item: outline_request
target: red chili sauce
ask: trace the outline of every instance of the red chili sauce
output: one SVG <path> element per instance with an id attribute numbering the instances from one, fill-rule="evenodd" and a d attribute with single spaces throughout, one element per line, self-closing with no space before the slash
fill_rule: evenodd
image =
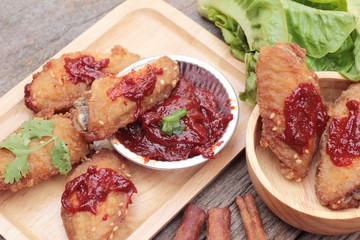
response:
<path id="1" fill-rule="evenodd" d="M 321 97 L 315 88 L 312 83 L 301 83 L 290 96 L 286 98 L 284 106 L 285 124 L 285 130 L 282 139 L 297 152 L 300 156 L 303 155 L 305 149 L 309 148 L 309 139 L 316 134 L 321 135 L 325 128 L 328 119 L 327 108 L 323 103 Z"/>
<path id="2" fill-rule="evenodd" d="M 74 213 L 84 211 L 92 212 L 95 216 L 98 212 L 98 205 L 105 201 L 107 195 L 111 192 L 124 192 L 128 194 L 129 198 L 131 198 L 132 194 L 138 192 L 134 185 L 130 180 L 125 178 L 112 169 L 104 168 L 97 170 L 95 166 L 90 166 L 87 171 L 87 172 L 79 176 L 66 184 L 65 190 L 62 196 L 61 202 L 64 209 L 69 212 Z"/>
<path id="3" fill-rule="evenodd" d="M 360 156 L 360 102 L 355 100 L 351 100 L 346 103 L 346 105 L 349 110 L 348 116 L 342 117 L 334 117 L 331 122 L 329 127 L 328 134 L 328 140 L 326 146 L 326 151 L 335 165 L 338 166 L 347 166 L 352 164 L 352 159 Z"/>
<path id="4" fill-rule="evenodd" d="M 110 61 L 108 58 L 104 59 L 101 59 L 97 62 L 93 56 L 83 55 L 74 59 L 70 58 L 65 58 L 65 64 L 64 66 L 66 71 L 69 75 L 69 80 L 76 84 L 80 82 L 83 82 L 89 85 L 96 79 L 103 77 L 107 74 L 99 70 L 107 67 Z"/>
<path id="5" fill-rule="evenodd" d="M 135 119 L 138 118 L 139 113 L 141 105 L 141 103 L 144 99 L 146 97 L 152 94 L 156 86 L 157 76 L 163 75 L 163 68 L 157 68 L 152 65 L 146 65 L 145 74 L 138 74 L 133 70 L 128 74 L 121 77 L 123 79 L 117 83 L 107 91 L 107 95 L 111 100 L 115 101 L 118 97 L 123 96 L 136 103 L 137 107 L 137 110 L 135 114 Z"/>
<path id="6" fill-rule="evenodd" d="M 216 97 L 210 92 L 204 88 L 196 87 L 188 80 L 181 78 L 169 98 L 164 101 L 151 110 L 140 116 L 138 121 L 123 128 L 117 132 L 117 137 L 122 144 L 132 151 L 148 160 L 155 159 L 165 161 L 174 161 L 186 159 L 200 154 L 207 158 L 211 158 L 214 156 L 213 147 L 215 143 L 221 136 L 225 130 L 228 124 L 233 118 L 229 111 L 219 111 L 218 103 Z M 161 131 L 160 126 L 160 122 L 164 116 L 166 116 L 179 109 L 183 108 L 187 110 L 187 115 L 181 118 L 180 123 L 186 128 L 178 135 L 169 135 Z M 227 115 L 222 112 L 229 112 Z M 230 108 L 228 103 L 226 107 Z"/>

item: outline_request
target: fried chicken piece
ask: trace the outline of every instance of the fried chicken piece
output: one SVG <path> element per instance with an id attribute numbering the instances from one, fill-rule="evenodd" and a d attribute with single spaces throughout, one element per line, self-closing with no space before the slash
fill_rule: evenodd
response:
<path id="1" fill-rule="evenodd" d="M 27 158 L 29 165 L 29 170 L 26 177 L 21 178 L 18 182 L 8 183 L 4 182 L 5 167 L 13 161 L 14 161 L 15 157 L 10 151 L 5 148 L 0 148 L 0 190 L 10 190 L 14 192 L 26 187 L 30 187 L 59 173 L 58 169 L 54 167 L 51 161 L 51 151 L 55 143 L 52 142 L 30 153 Z M 90 153 L 90 146 L 85 140 L 75 129 L 72 125 L 70 114 L 59 114 L 51 117 L 50 119 L 54 121 L 55 126 L 52 133 L 65 143 L 69 151 L 70 162 L 72 165 L 81 161 L 84 157 Z M 32 139 L 29 144 L 29 148 L 37 146 L 51 137 L 44 137 L 40 139 Z"/>
<path id="2" fill-rule="evenodd" d="M 111 50 L 111 54 L 106 54 L 87 52 L 79 52 L 64 54 L 60 58 L 49 60 L 43 67 L 42 71 L 34 74 L 32 82 L 25 85 L 25 105 L 30 109 L 36 113 L 45 109 L 55 111 L 53 112 L 65 111 L 72 107 L 74 101 L 80 97 L 90 89 L 93 80 L 104 76 L 107 74 L 116 74 L 126 67 L 139 59 L 139 55 L 131 53 L 121 46 L 117 45 Z"/>
<path id="3" fill-rule="evenodd" d="M 92 160 L 85 162 L 80 165 L 69 175 L 67 184 L 62 199 L 61 215 L 66 232 L 70 240 L 85 239 L 91 240 L 94 239 L 110 239 L 114 236 L 115 232 L 118 239 L 122 239 L 122 228 L 125 222 L 128 206 L 131 202 L 131 198 L 132 194 L 137 192 L 135 187 L 128 177 L 129 175 L 128 170 L 122 161 L 124 160 L 120 155 L 108 150 L 103 150 L 94 154 Z"/>
<path id="4" fill-rule="evenodd" d="M 264 147 L 269 146 L 277 157 L 280 165 L 280 169 L 285 178 L 291 180 L 299 181 L 306 177 L 314 154 L 317 150 L 319 140 L 322 132 L 326 125 L 327 117 L 326 109 L 319 94 L 319 88 L 317 75 L 306 67 L 304 60 L 306 52 L 296 44 L 278 43 L 274 46 L 263 47 L 260 52 L 256 68 L 258 103 L 263 125 L 260 144 Z"/>
<path id="5" fill-rule="evenodd" d="M 360 138 L 359 134 L 360 128 L 360 119 L 359 115 L 360 107 L 360 83 L 352 85 L 345 91 L 341 95 L 335 102 L 335 104 L 329 109 L 330 119 L 321 139 L 320 150 L 320 159 L 317 165 L 315 184 L 316 195 L 322 205 L 326 206 L 331 209 L 357 208 L 360 204 Z M 343 122 L 342 128 L 338 123 Z M 341 131 L 341 128 L 346 129 L 345 131 Z"/>
<path id="6" fill-rule="evenodd" d="M 169 97 L 173 88 L 175 87 L 179 79 L 179 67 L 176 62 L 172 60 L 168 57 L 164 56 L 152 63 L 138 70 L 134 70 L 123 76 L 119 77 L 107 76 L 101 79 L 95 80 L 92 85 L 90 93 L 85 95 L 85 97 L 77 106 L 77 110 L 72 112 L 74 116 L 74 123 L 78 126 L 78 130 L 82 132 L 88 141 L 93 141 L 105 139 L 109 137 L 119 129 L 136 120 L 139 115 L 155 106 L 158 103 Z"/>

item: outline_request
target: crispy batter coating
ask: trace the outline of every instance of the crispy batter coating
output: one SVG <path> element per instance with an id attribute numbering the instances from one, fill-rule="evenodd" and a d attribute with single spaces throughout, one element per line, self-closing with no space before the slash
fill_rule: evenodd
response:
<path id="1" fill-rule="evenodd" d="M 4 183 L 4 178 L 0 177 L 0 190 L 10 190 L 14 192 L 26 187 L 30 187 L 59 173 L 58 170 L 51 163 L 50 153 L 53 146 L 53 142 L 33 152 L 28 155 L 28 159 L 30 167 L 29 171 L 26 176 L 19 180 L 20 181 L 9 184 Z M 51 118 L 54 121 L 55 125 L 53 133 L 68 146 L 71 164 L 79 163 L 86 155 L 90 153 L 90 146 L 78 132 L 74 128 L 68 114 L 64 115 L 61 114 L 55 115 Z M 4 148 L 0 148 L 0 176 L 3 176 L 6 166 L 16 158 L 11 152 Z M 32 139 L 28 147 L 38 146 L 40 141 L 45 141 L 50 137 L 44 137 L 41 139 Z"/>
<path id="2" fill-rule="evenodd" d="M 70 80 L 69 75 L 66 71 L 64 66 L 65 62 L 65 58 L 75 59 L 81 56 L 93 56 L 97 62 L 103 59 L 109 59 L 109 63 L 108 66 L 100 70 L 102 73 L 116 74 L 124 68 L 138 60 L 140 57 L 136 54 L 131 53 L 124 48 L 118 45 L 117 45 L 111 50 L 111 54 L 107 54 L 87 52 L 78 52 L 66 54 L 57 59 L 49 60 L 43 67 L 42 71 L 34 74 L 32 82 L 25 86 L 25 105 L 36 113 L 44 109 L 51 110 L 55 112 L 64 111 L 72 107 L 74 101 L 84 94 L 83 93 L 90 89 L 91 82 L 81 82 L 75 83 Z"/>
<path id="3" fill-rule="evenodd" d="M 318 77 L 307 68 L 304 61 L 306 51 L 295 44 L 278 43 L 274 46 L 270 47 L 263 47 L 260 52 L 256 68 L 257 83 L 258 103 L 263 124 L 263 128 L 261 136 L 261 145 L 265 147 L 269 146 L 277 157 L 280 165 L 281 172 L 285 178 L 298 181 L 307 176 L 312 158 L 317 149 L 318 143 L 320 137 L 316 134 L 310 138 L 308 150 L 300 157 L 297 152 L 278 136 L 283 136 L 285 128 L 284 105 L 286 98 L 302 83 L 311 83 L 319 93 Z"/>
<path id="4" fill-rule="evenodd" d="M 342 117 L 347 116 L 349 111 L 345 104 L 350 100 L 355 100 L 360 101 L 360 84 L 353 84 L 345 91 L 341 95 L 335 102 L 332 108 L 328 109 L 331 116 L 326 129 L 322 136 L 320 146 L 320 159 L 317 165 L 317 168 L 315 182 L 315 186 L 316 194 L 321 204 L 331 209 L 357 208 L 360 204 L 360 196 L 359 192 L 360 186 L 360 157 L 355 158 L 350 166 L 342 167 L 335 166 L 326 151 L 326 144 L 328 140 L 328 129 L 335 116 Z"/>
<path id="5" fill-rule="evenodd" d="M 111 239 L 116 233 L 116 239 L 125 239 L 121 236 L 127 234 L 126 229 L 122 229 L 122 227 L 125 223 L 126 214 L 127 214 L 128 205 L 131 201 L 131 197 L 125 192 L 110 192 L 104 202 L 101 203 L 98 207 L 98 212 L 96 215 L 90 212 L 86 211 L 71 213 L 67 211 L 62 206 L 61 215 L 65 229 L 70 240 L 85 239 L 92 240 L 99 239 Z M 97 169 L 106 168 L 114 170 L 124 177 L 129 176 L 128 170 L 124 164 L 121 156 L 111 151 L 103 150 L 94 154 L 91 160 L 83 163 L 76 168 L 68 177 L 68 182 L 79 176 L 87 171 L 88 167 L 92 165 L 97 167 Z"/>
<path id="6" fill-rule="evenodd" d="M 146 78 L 146 66 L 143 68 L 129 73 L 121 77 L 116 77 L 108 76 L 102 79 L 95 80 L 92 85 L 91 92 L 85 95 L 86 97 L 86 110 L 84 111 L 78 108 L 76 112 L 73 112 L 75 125 L 82 121 L 80 117 L 86 114 L 87 130 L 82 132 L 88 141 L 94 141 L 108 138 L 119 129 L 136 120 L 137 113 L 140 114 L 153 107 L 161 101 L 169 97 L 173 88 L 175 87 L 179 79 L 179 67 L 176 62 L 172 60 L 165 55 L 150 65 L 163 70 L 162 74 L 156 76 L 155 88 L 150 95 L 144 97 L 139 107 L 136 102 L 122 95 L 118 96 L 114 101 L 109 96 L 108 90 L 118 84 L 128 76 L 133 77 Z M 77 128 L 81 131 L 80 127 Z"/>

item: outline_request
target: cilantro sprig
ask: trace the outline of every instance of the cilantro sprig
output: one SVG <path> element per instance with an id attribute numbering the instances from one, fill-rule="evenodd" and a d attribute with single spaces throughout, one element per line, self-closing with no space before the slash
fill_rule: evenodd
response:
<path id="1" fill-rule="evenodd" d="M 39 118 L 33 118 L 23 123 L 20 127 L 19 131 L 8 136 L 5 140 L 0 143 L 0 147 L 8 149 L 11 153 L 15 155 L 15 159 L 5 167 L 4 180 L 5 183 L 13 183 L 14 181 L 18 182 L 21 178 L 26 176 L 30 168 L 29 163 L 27 158 L 30 153 L 54 141 L 54 145 L 51 151 L 50 155 L 52 163 L 59 171 L 61 174 L 65 174 L 71 170 L 71 166 L 68 148 L 62 140 L 57 139 L 57 136 L 53 135 L 52 132 L 55 126 L 54 122 L 51 120 L 46 120 Z M 46 136 L 50 137 L 49 139 L 34 147 L 28 147 L 29 144 L 32 139 L 41 139 Z"/>
<path id="2" fill-rule="evenodd" d="M 187 113 L 186 109 L 182 108 L 179 108 L 179 109 L 166 116 L 164 116 L 160 122 L 160 126 L 162 131 L 167 134 L 170 135 L 174 135 L 172 134 L 179 135 L 184 130 L 185 126 L 180 123 L 180 119 L 185 116 L 187 115 Z"/>

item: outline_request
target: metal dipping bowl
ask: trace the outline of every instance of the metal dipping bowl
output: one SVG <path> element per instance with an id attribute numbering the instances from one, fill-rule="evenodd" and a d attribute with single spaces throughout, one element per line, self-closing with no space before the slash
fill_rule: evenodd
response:
<path id="1" fill-rule="evenodd" d="M 220 111 L 222 109 L 221 105 L 229 104 L 230 99 L 230 112 L 233 116 L 221 138 L 217 141 L 213 147 L 214 155 L 221 151 L 225 147 L 232 136 L 236 128 L 239 116 L 239 103 L 237 97 L 237 95 L 232 86 L 222 73 L 207 63 L 191 57 L 178 55 L 166 55 L 178 62 L 180 70 L 180 75 L 185 77 L 189 80 L 196 86 L 205 88 L 211 91 L 218 99 Z M 164 170 L 178 169 L 190 167 L 204 163 L 209 160 L 201 155 L 186 159 L 177 161 L 162 161 L 154 159 L 145 162 L 145 158 L 136 154 L 128 149 L 113 135 L 109 140 L 112 145 L 116 150 L 118 152 L 126 158 L 135 163 L 151 169 Z M 155 56 L 140 60 L 121 71 L 118 76 L 124 75 L 135 69 L 139 69 L 157 60 L 160 56 Z M 201 78 L 198 77 L 200 72 Z M 197 76 L 192 78 L 192 75 Z M 198 74 L 191 74 L 195 72 Z"/>

